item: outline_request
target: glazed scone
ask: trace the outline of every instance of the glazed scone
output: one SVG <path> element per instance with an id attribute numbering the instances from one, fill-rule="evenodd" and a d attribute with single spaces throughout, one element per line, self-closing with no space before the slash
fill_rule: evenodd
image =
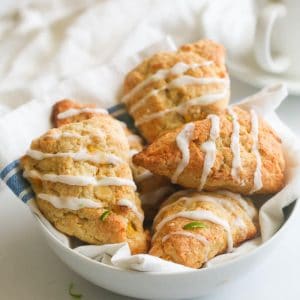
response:
<path id="1" fill-rule="evenodd" d="M 148 142 L 152 142 L 155 138 L 165 131 L 176 128 L 188 122 L 204 118 L 207 114 L 219 111 L 225 108 L 229 102 L 230 92 L 229 78 L 225 66 L 225 52 L 224 47 L 210 40 L 202 40 L 194 44 L 189 44 L 182 46 L 177 52 L 162 52 L 154 55 L 143 62 L 139 65 L 127 75 L 124 84 L 124 94 L 121 101 L 125 103 L 129 113 L 133 116 L 136 125 Z"/>
<path id="2" fill-rule="evenodd" d="M 133 253 L 142 253 L 147 251 L 147 235 L 143 228 L 143 214 L 140 201 L 135 191 L 136 188 L 129 165 L 128 158 L 129 147 L 125 134 L 119 122 L 108 116 L 104 115 L 100 118 L 96 117 L 88 120 L 63 126 L 59 128 L 50 130 L 45 134 L 32 142 L 31 148 L 22 159 L 21 163 L 24 170 L 24 177 L 29 180 L 35 193 L 38 206 L 47 219 L 60 231 L 90 244 L 107 244 L 127 241 Z"/>
<path id="3" fill-rule="evenodd" d="M 185 187 L 201 190 L 214 191 L 220 189 L 224 189 L 243 194 L 266 194 L 278 192 L 285 184 L 285 161 L 280 138 L 276 134 L 268 124 L 258 116 L 253 109 L 250 113 L 235 106 L 228 109 L 219 115 L 211 114 L 204 120 L 189 123 L 179 128 L 164 134 L 141 152 L 133 157 L 134 163 L 147 169 L 156 174 L 167 176 L 172 179 L 172 183 L 177 183 Z"/>
<path id="4" fill-rule="evenodd" d="M 78 122 L 89 119 L 95 116 L 100 115 L 106 115 L 109 113 L 105 109 L 97 108 L 95 104 L 81 104 L 72 100 L 68 99 L 64 99 L 57 102 L 53 107 L 51 118 L 52 124 L 53 122 L 54 127 L 59 127 L 71 123 Z"/>
<path id="5" fill-rule="evenodd" d="M 156 217 L 154 221 L 153 228 L 154 234 L 152 240 L 152 244 L 149 254 L 190 267 L 195 268 L 200 268 L 209 260 L 219 254 L 230 252 L 244 241 L 251 239 L 257 234 L 258 230 L 255 225 L 258 217 L 257 211 L 251 201 L 243 199 L 240 195 L 224 191 L 216 192 L 181 191 L 171 196 L 163 205 Z"/>
<path id="6" fill-rule="evenodd" d="M 158 209 L 162 201 L 175 190 L 174 186 L 170 183 L 170 180 L 166 177 L 153 174 L 144 168 L 135 166 L 132 162 L 131 157 L 143 149 L 144 145 L 142 138 L 132 132 L 125 123 L 121 122 L 121 125 L 125 132 L 129 145 L 129 156 L 130 165 L 137 188 L 142 202 L 142 206 L 145 213 L 145 218 L 148 223 L 152 220 Z M 97 110 L 98 108 L 92 104 L 79 104 L 78 102 L 71 100 L 61 100 L 54 105 L 52 113 L 52 119 L 55 127 L 60 127 L 62 123 L 64 124 L 76 122 L 91 118 L 96 116 L 100 117 L 104 114 Z M 74 108 L 78 113 L 63 119 L 57 116 L 68 111 L 74 111 Z M 94 108 L 87 113 L 85 109 Z"/>

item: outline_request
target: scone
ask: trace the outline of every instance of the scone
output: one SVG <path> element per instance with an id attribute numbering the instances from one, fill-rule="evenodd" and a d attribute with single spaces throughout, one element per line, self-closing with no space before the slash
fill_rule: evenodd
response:
<path id="1" fill-rule="evenodd" d="M 170 183 L 170 180 L 166 177 L 152 174 L 151 172 L 141 167 L 135 166 L 132 162 L 131 157 L 142 150 L 144 146 L 143 140 L 137 135 L 127 128 L 125 123 L 121 122 L 121 125 L 125 131 L 126 136 L 129 144 L 129 156 L 130 166 L 132 170 L 134 180 L 142 202 L 142 206 L 145 213 L 146 221 L 151 221 L 156 213 L 162 201 L 175 190 L 174 186 Z M 52 113 L 52 120 L 55 127 L 59 127 L 64 124 L 76 122 L 98 116 L 99 117 L 104 116 L 100 109 L 96 108 L 93 104 L 80 104 L 72 100 L 61 100 L 54 105 Z M 63 119 L 58 116 L 67 112 L 73 111 L 79 108 L 78 113 Z"/>
<path id="2" fill-rule="evenodd" d="M 234 247 L 238 246 L 243 242 L 254 237 L 258 231 L 255 224 L 257 224 L 257 211 L 250 200 L 245 200 L 239 195 L 224 191 L 218 192 L 211 192 L 181 191 L 171 196 L 164 204 L 157 215 L 153 225 L 154 235 L 152 239 L 152 244 L 149 254 L 193 268 L 199 268 L 210 259 L 219 254 L 232 251 Z"/>
<path id="3" fill-rule="evenodd" d="M 147 169 L 156 174 L 167 176 L 172 179 L 172 183 L 177 183 L 185 187 L 201 190 L 214 191 L 220 189 L 224 189 L 243 194 L 266 194 L 278 192 L 284 186 L 285 178 L 284 174 L 285 168 L 285 160 L 280 139 L 267 123 L 259 117 L 255 111 L 248 112 L 237 107 L 230 107 L 224 112 L 219 115 L 211 114 L 204 120 L 189 123 L 177 129 L 168 132 L 157 139 L 149 146 L 132 158 L 134 163 Z"/>
<path id="4" fill-rule="evenodd" d="M 97 115 L 106 115 L 108 114 L 107 110 L 101 108 L 97 108 L 95 104 L 81 104 L 72 100 L 68 99 L 63 99 L 55 104 L 52 111 L 51 120 L 54 126 L 55 127 L 59 127 L 71 123 L 78 122 L 89 119 Z"/>
<path id="5" fill-rule="evenodd" d="M 138 191 L 141 199 L 142 205 L 147 223 L 151 223 L 158 210 L 159 206 L 166 197 L 173 193 L 176 189 L 174 185 L 170 181 L 167 177 L 154 174 L 142 167 L 136 166 L 132 161 L 132 156 L 143 150 L 144 144 L 140 137 L 134 134 L 128 129 L 126 127 L 125 132 L 127 132 L 127 138 L 129 143 L 130 151 L 130 164 L 133 175 L 134 180 L 137 186 Z"/>
<path id="6" fill-rule="evenodd" d="M 74 237 L 91 244 L 107 244 L 127 241 L 133 253 L 142 253 L 147 251 L 147 236 L 143 228 L 143 221 L 144 217 L 139 198 L 135 192 L 136 188 L 129 165 L 128 158 L 129 147 L 125 134 L 119 122 L 108 116 L 104 115 L 100 118 L 96 118 L 63 126 L 59 128 L 50 130 L 45 134 L 32 142 L 31 148 L 22 159 L 21 163 L 24 170 L 24 177 L 29 180 L 36 195 L 37 205 L 48 220 L 60 231 Z"/>
<path id="7" fill-rule="evenodd" d="M 201 119 L 211 113 L 224 109 L 228 105 L 230 94 L 230 89 L 229 78 L 225 66 L 225 52 L 224 47 L 210 40 L 202 40 L 196 43 L 184 45 L 175 52 L 162 52 L 154 55 L 143 62 L 139 65 L 127 75 L 124 84 L 124 94 L 121 101 L 125 103 L 129 113 L 133 116 L 136 125 L 148 142 L 152 142 L 155 138 L 165 131 L 176 128 L 188 122 Z"/>

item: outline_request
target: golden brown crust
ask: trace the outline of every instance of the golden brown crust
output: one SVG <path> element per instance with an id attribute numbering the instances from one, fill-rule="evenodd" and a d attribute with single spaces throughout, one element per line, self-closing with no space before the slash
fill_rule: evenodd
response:
<path id="1" fill-rule="evenodd" d="M 214 61 L 219 68 L 224 69 L 218 72 L 222 72 L 226 73 L 225 64 L 225 51 L 226 53 L 224 46 L 213 41 L 211 40 L 205 39 L 199 41 L 195 43 L 187 44 L 183 45 L 180 47 L 180 51 L 185 52 L 193 52 L 198 54 L 202 57 L 208 60 Z"/>
<path id="2" fill-rule="evenodd" d="M 144 176 L 147 171 L 144 168 L 133 165 L 130 157 L 130 165 L 142 202 L 142 206 L 145 213 L 145 218 L 147 222 L 151 221 L 157 212 L 159 206 L 163 200 L 175 190 L 169 179 L 166 177 L 152 174 L 151 176 Z M 90 112 L 88 113 L 82 113 L 78 115 L 61 120 L 56 116 L 60 113 L 73 108 L 77 109 L 88 108 L 96 108 L 95 104 L 81 104 L 72 100 L 62 100 L 53 105 L 52 118 L 54 126 L 57 127 L 68 124 L 89 119 L 96 116 L 101 117 L 104 115 Z M 121 122 L 121 124 L 125 132 L 129 145 L 130 153 L 135 153 L 139 152 L 143 149 L 144 145 L 142 138 L 135 134 L 129 129 L 127 128 L 126 124 Z"/>
<path id="3" fill-rule="evenodd" d="M 66 111 L 70 109 L 95 108 L 96 108 L 96 104 L 81 104 L 72 100 L 68 99 L 64 99 L 55 103 L 53 107 L 51 116 L 51 120 L 54 126 L 55 127 L 59 127 L 64 125 L 89 119 L 98 115 L 103 115 L 102 113 L 92 112 L 82 112 L 79 114 L 65 118 L 61 119 L 57 116 L 61 113 Z"/>
<path id="4" fill-rule="evenodd" d="M 163 132 L 172 129 L 176 128 L 187 122 L 204 118 L 210 113 L 224 109 L 228 103 L 230 94 L 229 88 L 226 88 L 227 93 L 214 102 L 209 104 L 199 104 L 191 106 L 187 106 L 184 112 L 173 111 L 145 123 L 139 123 L 143 118 L 148 117 L 154 113 L 176 108 L 192 99 L 200 97 L 204 95 L 224 92 L 227 83 L 191 84 L 187 84 L 179 86 L 167 87 L 148 98 L 149 93 L 162 88 L 176 78 L 181 76 L 169 74 L 166 77 L 159 80 L 151 81 L 145 86 L 137 92 L 127 98 L 125 102 L 130 113 L 133 117 L 139 129 L 148 142 L 152 141 Z M 208 40 L 203 40 L 196 43 L 182 46 L 177 52 L 164 52 L 156 54 L 143 62 L 127 75 L 124 84 L 124 92 L 125 98 L 135 88 L 158 71 L 168 69 L 180 62 L 190 65 L 193 64 L 205 64 L 209 60 L 212 64 L 189 69 L 183 74 L 197 78 L 211 77 L 228 80 L 228 75 L 224 64 L 225 56 L 224 48 L 220 45 Z M 145 105 L 141 105 L 136 109 L 135 105 L 142 102 L 141 99 L 147 97 Z"/>
<path id="5" fill-rule="evenodd" d="M 233 156 L 231 148 L 231 137 L 233 130 L 233 123 L 226 112 L 220 114 L 220 136 L 216 142 L 217 151 L 215 162 L 204 186 L 204 190 L 212 191 L 220 189 L 225 189 L 244 194 L 248 194 L 252 191 L 256 166 L 256 158 L 251 149 L 253 141 L 251 133 L 251 120 L 250 113 L 237 107 L 234 108 L 237 115 L 240 126 L 240 154 L 242 166 L 240 173 L 240 181 L 235 180 L 231 174 Z M 262 188 L 255 192 L 258 194 L 265 194 L 278 192 L 284 185 L 284 180 L 285 162 L 282 147 L 281 140 L 267 123 L 259 118 L 259 128 L 258 147 L 262 163 L 261 171 L 262 175 Z M 149 146 L 141 152 L 133 157 L 134 163 L 147 169 L 156 174 L 172 177 L 182 157 L 181 151 L 177 148 L 176 137 L 182 128 L 168 132 L 156 140 Z M 208 140 L 210 132 L 211 122 L 208 118 L 204 120 L 194 122 L 195 128 L 192 141 L 189 146 L 190 152 L 190 158 L 189 163 L 176 181 L 181 185 L 188 188 L 198 188 L 200 183 L 200 178 L 204 163 L 205 157 L 205 153 L 199 147 Z"/>
<path id="6" fill-rule="evenodd" d="M 226 252 L 228 245 L 228 236 L 224 227 L 211 221 L 205 220 L 199 220 L 204 228 L 182 228 L 187 224 L 195 220 L 183 217 L 177 217 L 164 224 L 162 228 L 157 232 L 158 225 L 166 218 L 180 212 L 195 211 L 208 211 L 229 224 L 234 247 L 247 240 L 256 236 L 258 230 L 253 222 L 252 218 L 257 218 L 257 211 L 249 199 L 248 204 L 253 210 L 255 214 L 250 217 L 235 198 L 215 193 L 202 193 L 188 190 L 185 194 L 177 192 L 178 196 L 172 197 L 172 201 L 168 201 L 157 216 L 153 225 L 155 234 L 149 254 L 193 268 L 200 268 L 208 260 L 219 254 Z M 206 243 L 196 238 L 196 235 L 200 236 L 206 240 Z M 190 234 L 190 236 L 183 235 L 179 233 Z"/>
<path id="7" fill-rule="evenodd" d="M 143 215 L 139 198 L 131 186 L 108 185 L 103 186 L 93 185 L 73 185 L 29 177 L 30 182 L 37 197 L 37 203 L 44 216 L 62 232 L 76 237 L 88 243 L 95 244 L 115 243 L 124 241 L 128 242 L 133 253 L 147 252 L 147 235 L 144 231 L 142 222 L 136 213 L 128 207 L 119 205 L 118 201 L 122 199 L 128 199 L 136 206 L 139 214 Z M 117 177 L 132 180 L 132 174 L 128 162 L 128 153 L 129 149 L 126 137 L 119 122 L 108 116 L 103 116 L 99 118 L 93 118 L 82 122 L 74 123 L 50 130 L 44 135 L 32 142 L 31 149 L 50 154 L 61 153 L 74 153 L 84 149 L 90 154 L 103 153 L 111 153 L 122 160 L 116 164 L 91 161 L 87 159 L 79 160 L 72 159 L 70 156 L 64 157 L 59 156 L 37 159 L 27 155 L 22 158 L 21 163 L 24 170 L 28 172 L 37 171 L 42 175 L 47 174 L 89 176 L 98 180 L 107 177 Z M 38 197 L 40 193 L 60 197 L 72 197 L 89 199 L 96 203 L 101 203 L 102 207 L 98 208 L 90 208 L 86 207 L 75 210 L 67 208 L 56 208 L 49 202 Z M 112 211 L 103 222 L 100 217 L 107 210 Z"/>

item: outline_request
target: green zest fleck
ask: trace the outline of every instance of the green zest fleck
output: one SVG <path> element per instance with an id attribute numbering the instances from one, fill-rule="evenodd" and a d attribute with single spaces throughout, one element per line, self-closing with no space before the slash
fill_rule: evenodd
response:
<path id="1" fill-rule="evenodd" d="M 111 212 L 110 210 L 106 210 L 99 218 L 102 222 L 103 221 L 108 217 Z"/>
<path id="2" fill-rule="evenodd" d="M 74 284 L 72 283 L 70 283 L 69 288 L 69 295 L 74 299 L 80 299 L 82 298 L 82 294 L 75 293 L 72 291 L 74 286 Z"/>
<path id="3" fill-rule="evenodd" d="M 231 115 L 227 115 L 227 119 L 230 121 L 233 121 L 233 117 Z"/>
<path id="4" fill-rule="evenodd" d="M 202 228 L 206 228 L 206 225 L 205 224 L 200 222 L 194 221 L 195 222 L 188 223 L 183 226 L 183 229 L 187 230 L 189 229 Z"/>

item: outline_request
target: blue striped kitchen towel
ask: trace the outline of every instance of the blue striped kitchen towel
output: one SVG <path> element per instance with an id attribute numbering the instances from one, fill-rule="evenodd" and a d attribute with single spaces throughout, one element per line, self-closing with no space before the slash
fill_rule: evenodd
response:
<path id="1" fill-rule="evenodd" d="M 20 198 L 26 204 L 29 200 L 34 198 L 34 193 L 29 184 L 27 180 L 23 177 L 23 173 L 20 167 L 20 161 L 21 160 L 17 159 L 4 167 L 0 172 L 0 177 L 16 196 Z M 109 113 L 114 117 L 119 120 L 127 124 L 128 128 L 135 132 L 138 130 L 134 126 L 133 119 L 129 116 L 123 104 L 118 104 L 108 109 Z"/>

